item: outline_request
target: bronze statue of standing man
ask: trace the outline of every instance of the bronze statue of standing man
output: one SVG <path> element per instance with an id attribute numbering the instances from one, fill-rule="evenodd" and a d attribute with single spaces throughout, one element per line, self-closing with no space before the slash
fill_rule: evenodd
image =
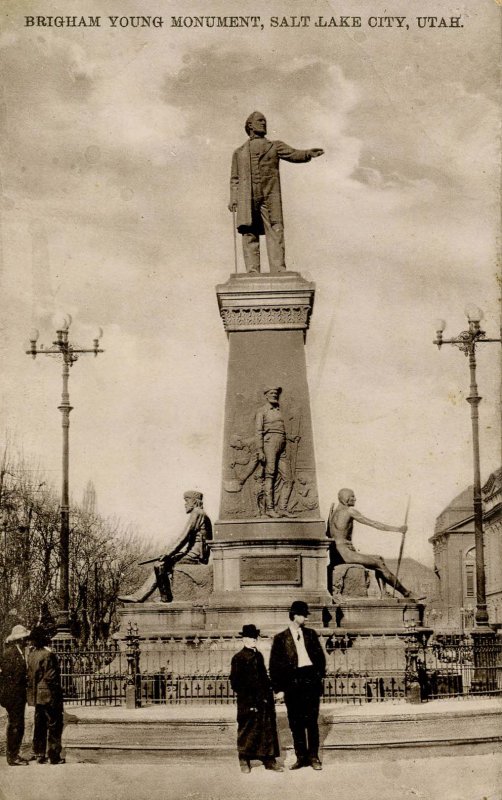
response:
<path id="1" fill-rule="evenodd" d="M 233 153 L 230 183 L 230 195 L 229 210 L 236 213 L 236 228 L 241 233 L 245 266 L 248 273 L 260 273 L 260 235 L 265 235 L 270 272 L 277 273 L 286 270 L 283 220 L 279 168 L 280 159 L 296 163 L 302 163 L 323 155 L 324 151 L 319 148 L 298 151 L 281 141 L 271 141 L 266 138 L 267 126 L 266 119 L 261 112 L 255 111 L 246 120 L 245 129 L 250 139 Z"/>

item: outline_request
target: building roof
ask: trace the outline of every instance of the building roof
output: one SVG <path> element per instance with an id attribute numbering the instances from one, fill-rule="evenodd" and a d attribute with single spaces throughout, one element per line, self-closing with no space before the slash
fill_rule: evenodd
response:
<path id="1" fill-rule="evenodd" d="M 460 524 L 468 521 L 473 518 L 473 486 L 471 485 L 465 489 L 449 503 L 436 519 L 434 532 L 434 536 L 459 526 Z"/>
<path id="2" fill-rule="evenodd" d="M 494 496 L 502 491 L 502 467 L 491 473 L 488 479 L 482 489 L 483 496 L 485 501 L 491 500 Z"/>
<path id="3" fill-rule="evenodd" d="M 492 524 L 495 522 L 500 522 L 502 511 L 502 468 L 499 468 L 492 472 L 482 489 L 484 512 L 485 521 L 487 525 Z"/>
<path id="4" fill-rule="evenodd" d="M 429 542 L 434 541 L 435 537 L 446 532 L 467 532 L 473 519 L 473 485 L 465 489 L 450 502 L 436 518 L 434 533 Z M 487 518 L 497 512 L 500 507 L 502 495 L 502 467 L 492 472 L 482 488 L 484 516 Z"/>

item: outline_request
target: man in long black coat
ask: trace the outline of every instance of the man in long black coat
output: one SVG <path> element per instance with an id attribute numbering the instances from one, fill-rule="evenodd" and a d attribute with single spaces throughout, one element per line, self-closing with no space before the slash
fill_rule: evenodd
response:
<path id="1" fill-rule="evenodd" d="M 284 699 L 286 706 L 297 760 L 289 769 L 297 769 L 310 765 L 317 770 L 323 769 L 319 757 L 319 741 L 318 718 L 323 679 L 325 672 L 325 657 L 317 633 L 312 629 L 303 626 L 309 613 L 307 602 L 294 601 L 289 612 L 291 623 L 288 628 L 274 637 L 271 651 L 269 668 L 273 688 L 277 699 Z"/>
<path id="2" fill-rule="evenodd" d="M 243 638 L 244 647 L 232 657 L 230 679 L 232 688 L 237 696 L 237 720 L 238 724 L 237 743 L 240 767 L 242 772 L 249 773 L 251 768 L 250 760 L 261 760 L 267 770 L 283 771 L 282 767 L 275 761 L 280 752 L 277 732 L 274 699 L 271 685 L 262 655 L 257 648 L 257 641 L 260 631 L 253 625 L 244 625 L 240 634 Z"/>
<path id="3" fill-rule="evenodd" d="M 20 756 L 20 750 L 23 738 L 25 725 L 25 710 L 27 695 L 27 672 L 24 651 L 24 645 L 31 632 L 22 625 L 15 625 L 5 641 L 6 646 L 0 661 L 0 704 L 5 707 L 8 715 L 6 751 L 7 763 L 11 766 L 28 765 L 28 761 Z"/>

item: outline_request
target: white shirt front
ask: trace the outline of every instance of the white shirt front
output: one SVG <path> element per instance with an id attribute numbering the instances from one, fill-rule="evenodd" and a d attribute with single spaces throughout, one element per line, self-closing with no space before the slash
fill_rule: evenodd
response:
<path id="1" fill-rule="evenodd" d="M 313 666 L 312 662 L 306 650 L 302 628 L 291 624 L 289 629 L 293 637 L 298 657 L 298 667 Z"/>

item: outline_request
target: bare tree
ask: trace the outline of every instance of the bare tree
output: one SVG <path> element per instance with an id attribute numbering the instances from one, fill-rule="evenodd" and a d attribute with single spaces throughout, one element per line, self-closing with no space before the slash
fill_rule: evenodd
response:
<path id="1" fill-rule="evenodd" d="M 18 621 L 31 626 L 42 616 L 47 619 L 58 609 L 60 554 L 59 548 L 60 518 L 59 498 L 40 465 L 28 459 L 8 441 L 0 453 L 0 575 L 2 580 L 0 592 L 0 637 L 3 642 L 7 630 Z M 136 530 L 116 518 L 106 519 L 96 513 L 94 504 L 83 501 L 82 505 L 73 504 L 70 513 L 71 527 L 70 546 L 70 607 L 74 632 L 83 643 L 94 642 L 109 636 L 117 627 L 116 603 L 119 590 L 135 583 L 141 570 L 136 562 L 151 555 Z"/>

